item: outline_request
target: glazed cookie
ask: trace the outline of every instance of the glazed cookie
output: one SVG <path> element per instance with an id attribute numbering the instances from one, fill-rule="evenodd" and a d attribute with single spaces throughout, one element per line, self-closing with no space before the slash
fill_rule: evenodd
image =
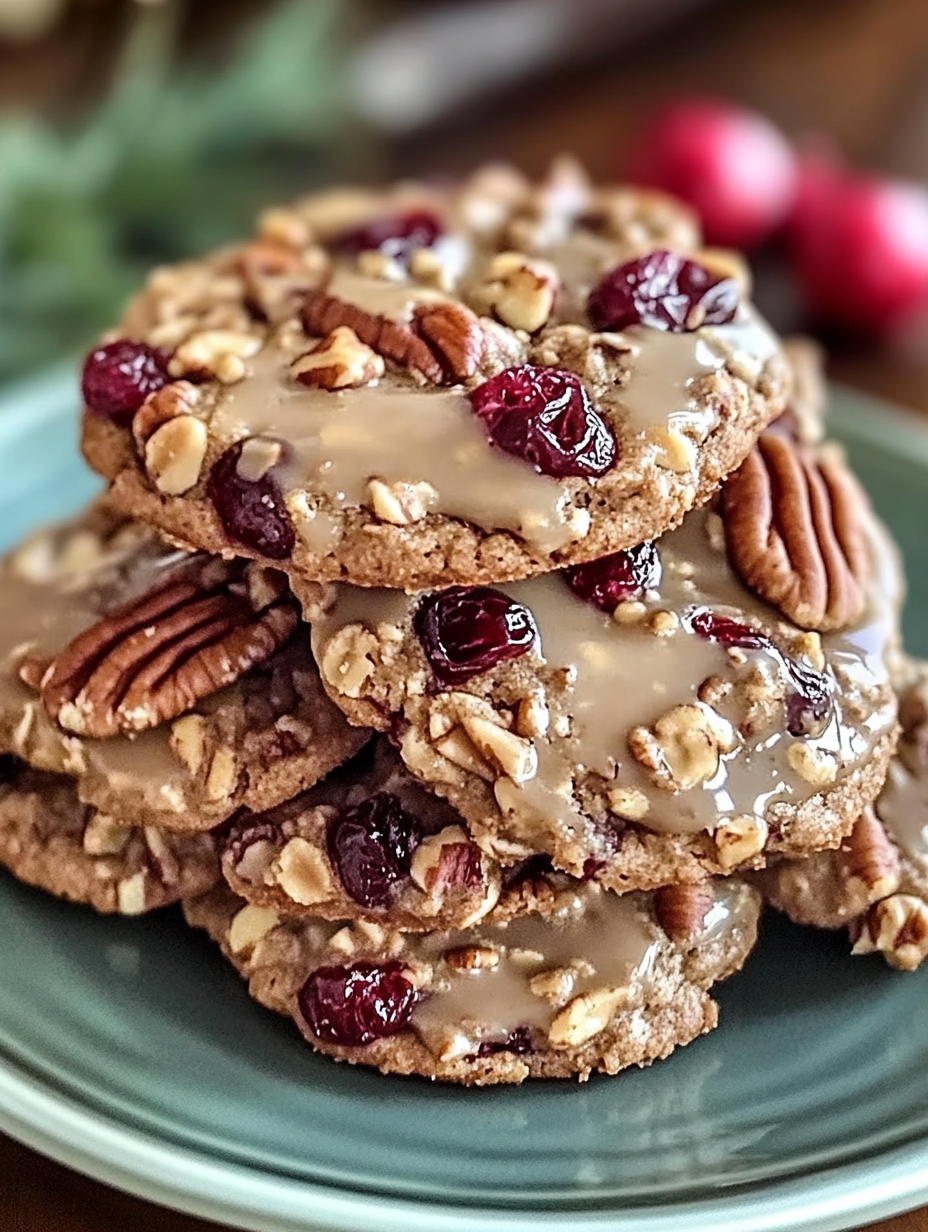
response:
<path id="1" fill-rule="evenodd" d="M 80 798 L 124 823 L 180 830 L 207 830 L 241 807 L 269 808 L 316 781 L 359 749 L 368 737 L 350 726 L 323 693 L 304 627 L 281 574 L 242 562 L 213 561 L 168 547 L 150 530 L 126 521 L 99 503 L 76 522 L 37 533 L 0 565 L 0 752 L 13 753 L 39 769 L 77 776 Z"/>
<path id="2" fill-rule="evenodd" d="M 420 596 L 340 585 L 318 589 L 313 645 L 326 687 L 354 722 L 389 731 L 410 770 L 460 810 L 481 846 L 505 862 L 541 850 L 574 876 L 595 876 L 613 889 L 642 889 L 760 865 L 768 854 L 799 854 L 837 844 L 881 787 L 895 739 L 896 702 L 887 677 L 886 654 L 894 642 L 900 584 L 895 551 L 840 459 L 829 450 L 815 457 L 788 436 L 767 433 L 751 459 L 743 500 L 725 486 L 719 512 L 698 509 L 662 540 L 582 566 L 499 588 L 459 587 Z M 781 539 L 779 510 L 771 521 L 771 484 L 791 499 Z M 745 586 L 733 561 L 753 579 Z"/>
<path id="3" fill-rule="evenodd" d="M 289 915 L 310 915 L 326 919 L 369 919 L 391 929 L 420 930 L 470 927 L 490 911 L 500 897 L 500 867 L 471 840 L 460 816 L 449 805 L 420 786 L 405 769 L 400 758 L 382 737 L 372 749 L 309 791 L 267 813 L 238 815 L 220 843 L 223 870 L 230 887 L 248 902 Z"/>
<path id="4" fill-rule="evenodd" d="M 701 251 L 688 215 L 666 199 L 633 189 L 594 190 L 578 173 L 562 168 L 542 186 L 480 175 L 453 190 L 421 188 L 323 194 L 264 217 L 258 238 L 187 265 L 155 272 L 119 327 L 85 362 L 83 449 L 90 464 L 110 481 L 120 506 L 189 545 L 218 555 L 243 554 L 286 569 L 292 578 L 411 589 L 517 579 L 624 548 L 660 534 L 710 495 L 748 451 L 764 425 L 783 410 L 789 375 L 778 341 L 750 304 L 744 270 L 729 256 Z"/>
<path id="5" fill-rule="evenodd" d="M 475 1085 L 520 1082 L 529 1077 L 588 1077 L 595 1069 L 613 1074 L 628 1066 L 649 1064 L 716 1026 L 718 1009 L 706 990 L 741 966 L 754 945 L 760 898 L 751 887 L 733 880 L 702 887 L 676 887 L 663 899 L 642 895 L 619 897 L 593 884 L 564 886 L 541 914 L 531 910 L 522 891 L 514 888 L 478 926 L 464 932 L 392 933 L 366 925 L 278 919 L 271 910 L 251 906 L 221 892 L 184 905 L 189 923 L 207 929 L 248 982 L 253 998 L 293 1019 L 313 1047 L 340 1060 L 374 1066 L 383 1071 Z"/>
<path id="6" fill-rule="evenodd" d="M 928 665 L 909 662 L 903 666 L 900 684 L 900 715 L 902 734 L 896 756 L 891 760 L 887 781 L 873 808 L 864 811 L 840 849 L 795 861 L 784 861 L 760 873 L 758 882 L 767 900 L 798 923 L 828 929 L 848 927 L 855 955 L 880 951 L 891 965 L 903 970 L 915 970 L 928 956 Z"/>
<path id="7" fill-rule="evenodd" d="M 70 901 L 90 905 L 99 912 L 137 915 L 210 890 L 220 879 L 218 856 L 210 834 L 168 834 L 151 827 L 129 828 L 79 802 L 72 779 L 34 770 L 8 756 L 0 759 L 0 862 L 19 880 Z"/>

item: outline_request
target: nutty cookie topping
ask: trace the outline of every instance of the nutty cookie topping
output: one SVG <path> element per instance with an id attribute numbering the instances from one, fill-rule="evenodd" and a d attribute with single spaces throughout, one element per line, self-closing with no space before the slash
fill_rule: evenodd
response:
<path id="1" fill-rule="evenodd" d="M 414 930 L 471 927 L 497 904 L 501 883 L 499 868 L 471 839 L 454 809 L 416 784 L 386 741 L 378 741 L 372 761 L 369 753 L 304 794 L 260 816 L 245 812 L 236 817 L 222 844 L 224 873 L 233 890 L 252 904 L 275 909 L 284 915 L 309 915 L 324 919 L 367 919 L 387 927 Z"/>
<path id="2" fill-rule="evenodd" d="M 689 514 L 682 528 L 629 555 L 489 591 L 501 610 L 520 614 L 512 629 L 531 630 L 513 649 L 509 624 L 484 607 L 479 589 L 452 591 L 415 599 L 393 592 L 336 587 L 314 623 L 314 643 L 326 686 L 354 720 L 392 729 L 408 767 L 458 806 L 489 851 L 506 860 L 544 849 L 558 865 L 579 876 L 591 856 L 605 864 L 607 877 L 620 876 L 630 826 L 674 835 L 714 833 L 714 848 L 702 856 L 723 870 L 759 861 L 768 841 L 780 842 L 782 820 L 771 826 L 780 808 L 798 808 L 866 763 L 879 743 L 891 740 L 895 709 L 884 660 L 893 640 L 896 583 L 881 531 L 867 521 L 868 551 L 886 575 L 871 590 L 866 618 L 850 629 L 822 637 L 791 625 L 740 585 L 715 534 L 717 514 L 704 509 Z M 438 636 L 425 616 L 435 603 L 466 604 L 474 607 L 466 629 L 479 631 L 479 653 L 468 663 L 468 650 Z M 458 656 L 454 675 L 445 667 L 450 652 Z M 848 816 L 833 840 L 851 826 Z"/>
<path id="3" fill-rule="evenodd" d="M 212 552 L 240 551 L 285 564 L 297 576 L 416 587 L 513 579 L 564 563 L 588 560 L 656 536 L 708 493 L 741 459 L 758 429 L 784 405 L 787 375 L 777 341 L 747 302 L 746 286 L 699 253 L 687 214 L 653 194 L 597 190 L 562 165 L 540 186 L 478 175 L 453 189 L 412 188 L 317 197 L 265 217 L 263 237 L 186 266 L 156 272 L 121 324 L 121 336 L 104 344 L 89 367 L 85 446 L 90 463 L 116 480 L 115 498 L 184 540 Z M 397 518 L 383 492 L 427 491 L 414 513 Z M 196 388 L 179 415 L 160 416 L 172 386 L 166 380 Z M 277 459 L 259 469 L 241 461 L 251 449 Z"/>
<path id="4" fill-rule="evenodd" d="M 310 1042 L 324 1052 L 393 1072 L 413 1072 L 459 1082 L 514 1082 L 529 1076 L 585 1076 L 595 1068 L 611 1073 L 661 1054 L 713 1025 L 701 991 L 739 966 L 754 940 L 758 903 L 756 894 L 742 883 L 728 882 L 702 892 L 706 900 L 685 931 L 672 940 L 655 921 L 653 901 L 642 895 L 619 897 L 596 886 L 566 886 L 555 892 L 542 914 L 525 913 L 518 890 L 507 892 L 495 910 L 469 931 L 410 934 L 309 920 L 289 921 L 265 910 L 216 895 L 184 905 L 191 923 L 208 928 L 249 982 L 256 999 L 293 1017 Z M 678 1012 L 676 1036 L 668 1039 L 666 1018 Z"/>
<path id="5" fill-rule="evenodd" d="M 170 548 L 151 531 L 114 515 L 99 502 L 81 520 L 37 534 L 13 552 L 0 568 L 0 747 L 43 769 L 77 776 L 81 797 L 125 823 L 175 829 L 210 829 L 243 804 L 267 808 L 303 789 L 358 749 L 368 737 L 351 729 L 324 694 L 295 605 L 282 574 L 251 564 L 208 559 Z"/>

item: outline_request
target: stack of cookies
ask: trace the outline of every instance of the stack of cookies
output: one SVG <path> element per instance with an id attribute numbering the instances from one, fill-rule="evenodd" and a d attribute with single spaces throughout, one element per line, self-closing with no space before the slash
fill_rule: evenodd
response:
<path id="1" fill-rule="evenodd" d="M 293 1018 L 312 1046 L 339 1059 L 464 1083 L 514 1082 L 646 1064 L 716 1025 L 710 987 L 743 964 L 755 940 L 762 890 L 786 909 L 827 927 L 854 920 L 859 945 L 893 950 L 867 913 L 878 902 L 924 902 L 872 809 L 896 746 L 900 578 L 895 551 L 837 451 L 821 441 L 821 384 L 808 346 L 781 343 L 751 306 L 748 273 L 735 255 L 703 249 L 689 212 L 666 197 L 625 188 L 597 189 L 567 160 L 538 185 L 495 166 L 452 188 L 417 185 L 327 193 L 263 215 L 257 239 L 157 272 L 83 367 L 83 453 L 110 487 L 80 519 L 34 536 L 8 557 L 0 583 L 0 753 L 0 858 L 19 878 L 101 910 L 136 914 L 182 899 L 187 920 L 212 935 L 261 1003 Z M 851 902 L 866 862 L 879 864 L 879 884 Z"/>

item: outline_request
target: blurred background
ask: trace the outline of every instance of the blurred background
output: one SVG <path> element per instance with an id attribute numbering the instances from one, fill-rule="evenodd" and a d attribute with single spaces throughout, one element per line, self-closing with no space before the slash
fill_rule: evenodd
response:
<path id="1" fill-rule="evenodd" d="M 241 234 L 259 205 L 334 179 L 378 180 L 399 175 L 455 176 L 484 159 L 509 158 L 530 173 L 541 173 L 556 153 L 572 150 L 600 180 L 626 176 L 675 187 L 694 198 L 709 186 L 722 212 L 706 219 L 713 240 L 750 245 L 759 301 L 781 329 L 811 328 L 826 342 L 834 375 L 928 411 L 928 11 L 922 0 L 235 0 L 0 0 L 0 383 L 80 350 L 112 317 L 147 267 Z"/>

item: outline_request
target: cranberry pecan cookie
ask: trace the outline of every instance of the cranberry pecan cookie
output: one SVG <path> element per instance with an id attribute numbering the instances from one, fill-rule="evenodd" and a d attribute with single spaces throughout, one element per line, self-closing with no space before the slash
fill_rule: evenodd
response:
<path id="1" fill-rule="evenodd" d="M 405 769 L 399 756 L 382 737 L 373 747 L 318 785 L 275 809 L 257 815 L 244 810 L 223 835 L 220 845 L 224 875 L 231 888 L 248 902 L 289 915 L 309 915 L 326 919 L 367 919 L 395 929 L 469 928 L 494 907 L 502 890 L 499 866 L 471 840 L 461 817 L 447 803 L 422 788 Z"/>
<path id="2" fill-rule="evenodd" d="M 533 886 L 514 886 L 479 924 L 464 932 L 400 933 L 366 925 L 279 918 L 273 910 L 247 905 L 222 890 L 184 905 L 189 923 L 206 929 L 249 983 L 250 994 L 262 1004 L 293 1019 L 314 1049 L 350 1063 L 470 1085 L 518 1083 L 529 1077 L 587 1077 L 596 1070 L 612 1073 L 659 1059 L 717 1025 L 718 1010 L 707 989 L 742 966 L 755 941 L 760 898 L 752 888 L 733 879 L 700 887 L 673 887 L 671 902 L 652 895 L 617 896 L 595 885 L 564 884 L 539 900 Z"/>
<path id="3" fill-rule="evenodd" d="M 745 273 L 731 258 L 700 250 L 692 221 L 680 206 L 654 194 L 627 188 L 597 189 L 563 166 L 538 187 L 511 175 L 480 175 L 453 189 L 418 187 L 322 194 L 264 216 L 257 238 L 179 267 L 156 271 L 121 323 L 85 361 L 83 449 L 92 467 L 112 482 L 116 504 L 189 545 L 218 555 L 243 554 L 284 568 L 296 580 L 332 579 L 410 589 L 517 579 L 653 539 L 708 497 L 745 456 L 762 427 L 784 409 L 789 374 L 778 341 L 750 304 Z"/>
<path id="4" fill-rule="evenodd" d="M 779 433 L 774 443 L 794 452 L 789 525 L 777 540 L 769 501 L 756 496 L 753 519 L 769 529 L 769 574 L 757 567 L 762 592 L 805 595 L 811 626 L 803 629 L 739 578 L 730 561 L 731 502 L 689 513 L 681 527 L 653 543 L 536 579 L 497 587 L 459 587 L 417 596 L 341 585 L 317 589 L 313 644 L 324 684 L 353 722 L 389 731 L 411 771 L 460 810 L 480 844 L 504 862 L 542 851 L 574 876 L 594 876 L 615 889 L 641 889 L 760 865 L 769 854 L 800 854 L 836 845 L 881 787 L 895 739 L 896 708 L 885 657 L 895 642 L 900 583 L 894 549 L 834 453 L 816 455 Z M 754 544 L 762 538 L 742 502 L 736 529 Z M 816 469 L 819 463 L 841 477 L 830 487 Z M 819 497 L 834 497 L 828 522 Z M 802 503 L 801 483 L 815 495 Z"/>
<path id="5" fill-rule="evenodd" d="M 210 890 L 220 879 L 218 856 L 211 834 L 170 834 L 154 827 L 130 828 L 78 801 L 73 780 L 63 776 L 33 770 L 12 757 L 0 757 L 0 862 L 18 879 L 63 899 L 91 906 L 99 912 L 137 915 Z"/>
<path id="6" fill-rule="evenodd" d="M 269 808 L 316 781 L 363 746 L 367 735 L 351 728 L 324 695 L 310 650 L 308 635 L 282 574 L 238 561 L 224 562 L 170 548 L 150 529 L 128 522 L 99 502 L 75 522 L 36 534 L 0 563 L 0 752 L 13 753 L 39 769 L 76 776 L 80 798 L 125 823 L 181 830 L 211 829 L 242 806 Z"/>
<path id="7" fill-rule="evenodd" d="M 760 874 L 758 883 L 768 901 L 798 923 L 828 929 L 848 927 L 855 955 L 879 951 L 892 966 L 902 970 L 915 970 L 928 956 L 928 665 L 908 661 L 899 667 L 901 738 L 883 789 L 873 807 L 865 810 L 840 848 L 795 861 L 782 861 Z"/>

